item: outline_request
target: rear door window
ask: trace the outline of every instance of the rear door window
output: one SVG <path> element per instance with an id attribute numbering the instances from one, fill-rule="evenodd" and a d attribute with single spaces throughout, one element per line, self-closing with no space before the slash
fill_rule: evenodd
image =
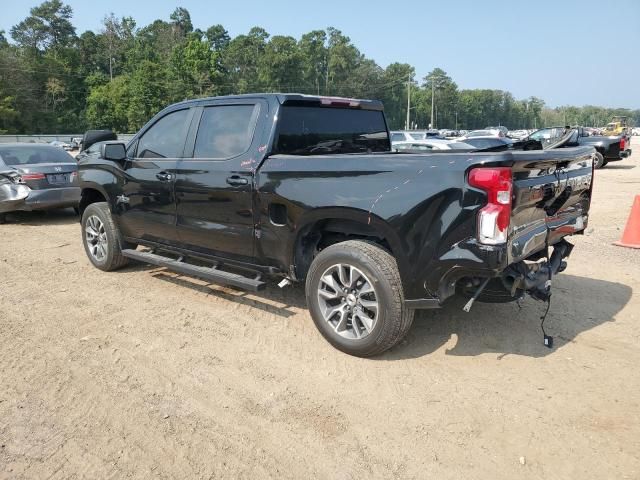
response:
<path id="1" fill-rule="evenodd" d="M 195 143 L 194 158 L 219 159 L 229 159 L 245 153 L 249 148 L 252 142 L 260 106 L 252 103 L 252 105 L 223 105 L 206 107 L 201 118 Z"/>

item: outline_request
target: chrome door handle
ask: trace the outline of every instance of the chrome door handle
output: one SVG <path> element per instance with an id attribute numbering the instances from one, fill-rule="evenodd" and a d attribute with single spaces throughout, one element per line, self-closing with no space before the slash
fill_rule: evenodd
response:
<path id="1" fill-rule="evenodd" d="M 235 186 L 247 185 L 249 181 L 245 178 L 241 177 L 238 175 L 234 175 L 232 176 L 227 178 L 226 180 L 227 184 Z"/>

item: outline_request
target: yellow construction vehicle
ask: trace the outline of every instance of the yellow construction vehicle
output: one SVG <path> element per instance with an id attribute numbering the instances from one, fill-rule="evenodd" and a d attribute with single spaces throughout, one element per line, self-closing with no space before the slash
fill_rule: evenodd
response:
<path id="1" fill-rule="evenodd" d="M 611 122 L 607 124 L 602 134 L 606 136 L 614 136 L 621 135 L 627 133 L 628 127 L 627 116 L 614 116 Z"/>

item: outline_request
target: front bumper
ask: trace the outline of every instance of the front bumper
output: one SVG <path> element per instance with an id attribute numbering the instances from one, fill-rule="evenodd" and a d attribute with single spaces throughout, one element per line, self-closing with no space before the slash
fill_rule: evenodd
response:
<path id="1" fill-rule="evenodd" d="M 59 208 L 74 207 L 78 206 L 80 200 L 81 192 L 80 187 L 73 187 L 55 188 L 39 190 L 32 190 L 27 186 L 23 184 L 2 184 L 0 187 L 0 213 L 4 213 L 14 211 L 23 211 L 42 210 Z"/>

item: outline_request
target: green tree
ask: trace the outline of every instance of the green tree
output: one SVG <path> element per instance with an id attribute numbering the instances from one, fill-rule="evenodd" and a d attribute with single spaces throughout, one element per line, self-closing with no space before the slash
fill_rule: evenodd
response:
<path id="1" fill-rule="evenodd" d="M 409 80 L 411 78 L 411 89 L 412 103 L 410 121 L 412 123 L 419 123 L 418 116 L 420 113 L 424 113 L 424 109 L 420 109 L 424 104 L 423 96 L 414 81 L 415 72 L 413 67 L 409 64 L 397 63 L 392 63 L 383 71 L 381 84 L 378 86 L 378 90 L 374 96 L 382 100 L 385 106 L 385 111 L 390 128 L 395 129 L 401 129 L 405 128 L 406 120 L 408 92 L 407 92 Z"/>
<path id="2" fill-rule="evenodd" d="M 326 78 L 328 55 L 328 50 L 326 46 L 327 38 L 326 32 L 322 30 L 315 30 L 302 36 L 298 46 L 301 55 L 303 83 L 307 92 L 319 94 L 326 90 Z"/>
<path id="3" fill-rule="evenodd" d="M 342 34 L 342 32 L 330 26 L 327 30 L 328 42 L 327 51 L 328 57 L 327 64 L 325 93 L 331 95 L 347 95 L 351 85 L 351 74 L 357 66 L 360 59 L 360 53 L 357 49 L 351 42 L 350 38 Z"/>
<path id="4" fill-rule="evenodd" d="M 93 128 L 104 128 L 111 129 L 117 132 L 127 132 L 131 131 L 129 120 L 129 107 L 131 102 L 130 89 L 130 77 L 127 75 L 120 75 L 112 81 L 102 84 L 97 84 L 91 90 L 87 98 L 87 104 L 86 115 L 89 126 Z M 95 78 L 92 80 L 97 83 L 105 79 Z"/>
<path id="5" fill-rule="evenodd" d="M 148 60 L 144 60 L 139 66 L 132 75 L 129 88 L 130 98 L 127 113 L 129 131 L 134 131 L 140 128 L 155 114 L 170 103 L 167 93 L 166 71 L 163 66 Z"/>
<path id="6" fill-rule="evenodd" d="M 456 114 L 458 111 L 458 91 L 457 84 L 447 75 L 445 71 L 439 68 L 434 68 L 424 79 L 423 87 L 427 93 L 427 100 L 429 109 L 433 112 L 433 119 L 429 113 L 429 123 L 431 123 L 433 128 L 440 128 L 445 126 L 452 128 L 455 123 Z"/>
<path id="7" fill-rule="evenodd" d="M 230 87 L 225 90 L 226 93 L 244 93 L 261 90 L 262 86 L 259 79 L 259 70 L 260 58 L 264 52 L 269 34 L 263 29 L 259 27 L 253 27 L 247 35 L 240 35 L 231 40 L 228 46 L 224 51 L 222 57 L 223 67 L 228 73 Z"/>
<path id="8" fill-rule="evenodd" d="M 177 7 L 174 11 L 170 16 L 171 22 L 176 32 L 179 36 L 183 37 L 192 32 L 193 30 L 193 26 L 190 14 L 186 8 L 181 7 Z"/>
<path id="9" fill-rule="evenodd" d="M 292 37 L 278 36 L 273 36 L 266 45 L 258 66 L 260 85 L 268 91 L 299 91 L 303 82 L 303 74 L 302 57 L 296 40 Z"/>
<path id="10" fill-rule="evenodd" d="M 72 8 L 58 0 L 49 0 L 30 10 L 31 15 L 18 24 L 11 28 L 11 35 L 18 45 L 35 50 L 46 50 L 50 48 L 66 47 L 71 45 L 76 38 L 75 29 L 71 23 L 72 13 Z"/>

